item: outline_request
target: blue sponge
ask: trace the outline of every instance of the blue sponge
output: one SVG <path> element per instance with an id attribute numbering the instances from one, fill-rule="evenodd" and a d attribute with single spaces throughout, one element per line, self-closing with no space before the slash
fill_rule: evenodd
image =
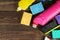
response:
<path id="1" fill-rule="evenodd" d="M 40 0 L 41 2 L 45 2 L 47 0 Z"/>
<path id="2" fill-rule="evenodd" d="M 52 37 L 55 38 L 60 38 L 60 30 L 56 30 L 52 31 Z"/>
<path id="3" fill-rule="evenodd" d="M 45 10 L 44 9 L 42 2 L 40 2 L 34 5 L 30 6 L 30 10 L 31 10 L 33 15 L 37 14 Z"/>

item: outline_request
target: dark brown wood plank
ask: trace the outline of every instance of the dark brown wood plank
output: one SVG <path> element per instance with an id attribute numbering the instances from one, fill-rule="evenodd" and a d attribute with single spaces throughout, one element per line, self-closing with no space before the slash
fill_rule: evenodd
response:
<path id="1" fill-rule="evenodd" d="M 34 29 L 31 27 L 29 27 L 21 25 L 17 26 L 19 25 L 11 25 L 13 26 L 9 25 L 11 26 L 7 25 L 3 25 L 5 26 L 0 25 L 0 39 L 3 40 L 42 40 L 43 36 L 44 36 L 42 32 L 41 33 L 38 29 Z"/>
<path id="2" fill-rule="evenodd" d="M 11 12 L 0 12 L 0 25 L 5 23 L 6 24 L 11 23 L 9 24 L 14 23 L 18 23 L 18 16 L 19 14 L 13 11 Z"/>
<path id="3" fill-rule="evenodd" d="M 8 2 L 0 2 L 0 11 L 16 11 L 17 7 L 17 1 L 8 1 L 10 2 L 6 1 Z"/>

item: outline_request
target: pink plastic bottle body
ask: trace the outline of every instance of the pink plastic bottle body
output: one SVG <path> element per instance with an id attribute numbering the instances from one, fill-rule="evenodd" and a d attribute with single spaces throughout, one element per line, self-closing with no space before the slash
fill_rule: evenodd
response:
<path id="1" fill-rule="evenodd" d="M 47 23 L 58 14 L 59 14 L 60 10 L 60 0 L 58 1 L 49 8 L 42 13 L 40 14 L 33 20 L 33 24 L 39 25 L 37 24 L 39 24 L 43 26 Z"/>

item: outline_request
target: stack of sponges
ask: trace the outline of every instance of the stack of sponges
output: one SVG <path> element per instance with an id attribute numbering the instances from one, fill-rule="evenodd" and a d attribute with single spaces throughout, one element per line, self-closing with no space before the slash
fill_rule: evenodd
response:
<path id="1" fill-rule="evenodd" d="M 32 4 L 37 0 L 20 0 L 18 3 L 18 5 L 17 12 L 22 10 L 27 10 L 29 8 L 31 12 L 32 13 L 26 12 L 24 11 L 23 14 L 22 18 L 21 23 L 22 24 L 29 26 L 30 26 L 30 23 L 33 15 L 35 15 L 45 10 L 44 9 L 42 2 L 37 3 L 33 5 Z"/>
<path id="2" fill-rule="evenodd" d="M 36 2 L 36 0 L 21 0 L 18 3 L 17 13 L 18 11 L 24 10 L 23 15 L 21 20 L 21 23 L 19 23 L 24 25 L 30 26 L 31 20 L 32 19 L 32 16 L 39 14 L 44 11 L 44 6 L 42 2 L 46 2 L 46 0 L 40 0 L 38 3 L 35 3 Z M 53 40 L 55 40 L 55 38 L 60 38 L 60 30 L 54 30 L 60 27 L 59 23 L 60 24 L 60 14 L 56 16 L 55 18 L 48 23 L 44 27 L 41 28 L 38 28 L 40 31 L 42 31 L 45 35 L 48 35 L 49 33 L 52 32 L 52 38 L 53 38 Z M 30 12 L 26 12 L 25 10 L 27 10 L 29 8 Z M 51 1 L 51 0 L 48 1 Z M 35 4 L 34 3 L 35 3 Z M 58 25 L 58 26 L 57 26 Z"/>

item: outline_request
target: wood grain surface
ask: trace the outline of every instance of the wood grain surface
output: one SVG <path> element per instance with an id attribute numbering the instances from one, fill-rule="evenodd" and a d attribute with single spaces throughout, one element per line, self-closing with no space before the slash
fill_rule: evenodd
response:
<path id="1" fill-rule="evenodd" d="M 4 26 L 0 25 L 0 40 L 42 40 L 43 36 L 43 33 L 38 30 L 39 29 L 34 29 L 30 27 L 28 27 L 21 25 L 6 25 Z"/>
<path id="2" fill-rule="evenodd" d="M 16 11 L 17 5 L 17 4 L 19 0 L 0 0 L 0 40 L 43 40 L 43 38 L 44 34 L 40 31 L 37 29 L 33 29 L 30 25 L 29 27 L 24 25 L 21 25 L 20 22 L 22 17 L 23 11 L 17 13 Z M 29 11 L 28 9 L 27 11 Z M 38 3 L 38 0 L 37 1 Z"/>

